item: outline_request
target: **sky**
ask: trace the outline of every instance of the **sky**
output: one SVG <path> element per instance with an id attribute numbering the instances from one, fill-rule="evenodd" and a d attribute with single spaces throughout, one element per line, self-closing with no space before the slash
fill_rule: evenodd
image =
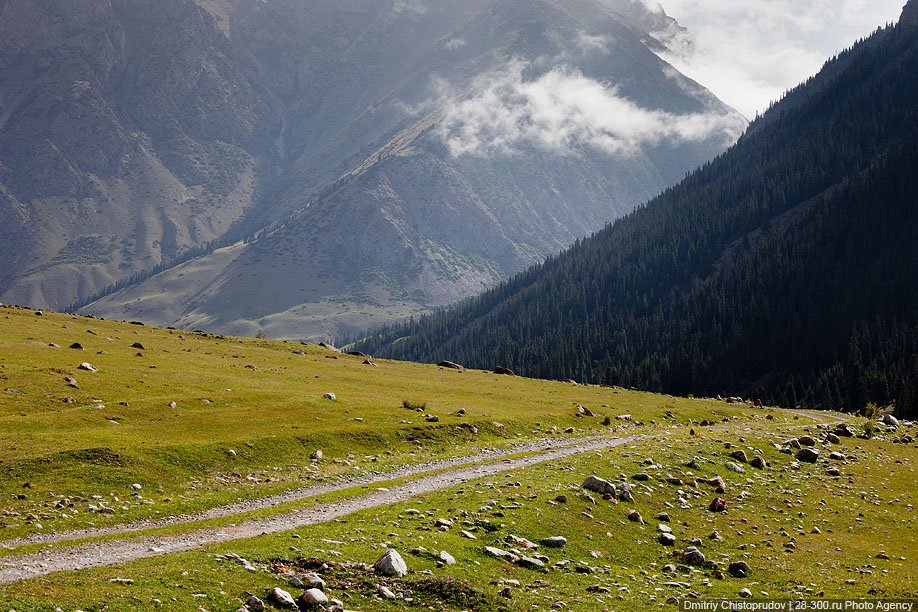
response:
<path id="1" fill-rule="evenodd" d="M 683 73 L 702 84 L 749 119 L 763 111 L 786 91 L 818 72 L 825 60 L 886 23 L 898 20 L 906 0 L 644 0 L 651 7 L 659 5 L 689 31 L 694 42 L 693 49 L 674 40 L 673 51 L 664 58 Z"/>

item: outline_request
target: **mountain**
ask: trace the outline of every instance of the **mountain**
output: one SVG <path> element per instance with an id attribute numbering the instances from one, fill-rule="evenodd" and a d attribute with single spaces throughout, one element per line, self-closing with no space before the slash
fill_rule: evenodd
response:
<path id="1" fill-rule="evenodd" d="M 468 297 L 554 253 L 640 203 L 730 145 L 746 126 L 743 118 L 657 57 L 663 45 L 650 32 L 679 29 L 672 19 L 633 0 L 388 0 L 267 0 L 90 0 L 78 3 L 6 0 L 0 11 L 0 300 L 56 308 L 84 306 L 99 315 L 239 333 L 294 337 L 320 336 L 428 310 Z"/>
<path id="2" fill-rule="evenodd" d="M 632 213 L 561 254 L 455 309 L 383 331 L 359 344 L 359 349 L 383 356 L 431 361 L 450 359 L 472 367 L 506 366 L 526 375 L 641 387 L 677 393 L 742 395 L 787 405 L 862 409 L 869 402 L 897 402 L 897 411 L 914 416 L 918 410 L 918 178 L 918 42 L 914 23 L 904 19 L 898 26 L 880 30 L 827 64 L 822 75 L 801 86 L 754 123 L 733 148 Z"/>

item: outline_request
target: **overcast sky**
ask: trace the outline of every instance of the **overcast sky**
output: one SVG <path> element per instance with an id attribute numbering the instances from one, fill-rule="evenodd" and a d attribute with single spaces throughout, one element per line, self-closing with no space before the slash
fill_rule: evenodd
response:
<path id="1" fill-rule="evenodd" d="M 828 57 L 848 47 L 858 39 L 869 34 L 879 26 L 898 20 L 906 0 L 645 0 L 650 7 L 659 4 L 671 16 L 690 31 L 695 41 L 694 52 L 666 58 L 682 72 L 698 81 L 750 119 L 767 108 L 770 102 L 780 98 L 783 92 L 816 73 Z"/>

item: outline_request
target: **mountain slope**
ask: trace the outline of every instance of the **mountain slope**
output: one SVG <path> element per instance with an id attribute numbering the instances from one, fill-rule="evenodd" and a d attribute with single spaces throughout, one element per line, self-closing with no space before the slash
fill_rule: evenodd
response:
<path id="1" fill-rule="evenodd" d="M 898 401 L 900 411 L 915 413 L 918 381 L 918 319 L 913 305 L 918 297 L 918 262 L 915 165 L 918 160 L 918 45 L 914 29 L 905 23 L 872 36 L 840 59 L 848 65 L 833 78 L 796 92 L 792 105 L 778 105 L 730 151 L 635 212 L 565 253 L 450 312 L 378 334 L 360 348 L 389 356 L 426 360 L 455 359 L 471 366 L 507 365 L 529 375 L 628 385 L 675 392 L 747 394 L 787 404 L 861 408 L 869 401 Z"/>
<path id="2" fill-rule="evenodd" d="M 326 336 L 442 306 L 474 294 L 536 262 L 621 215 L 722 150 L 737 137 L 746 122 L 700 86 L 678 74 L 653 52 L 661 45 L 645 30 L 676 26 L 672 20 L 625 0 L 538 0 L 402 3 L 302 3 L 277 1 L 254 5 L 235 5 L 227 25 L 233 45 L 244 49 L 275 112 L 256 186 L 256 200 L 237 224 L 246 242 L 174 268 L 85 306 L 84 312 L 244 334 L 297 338 Z"/>

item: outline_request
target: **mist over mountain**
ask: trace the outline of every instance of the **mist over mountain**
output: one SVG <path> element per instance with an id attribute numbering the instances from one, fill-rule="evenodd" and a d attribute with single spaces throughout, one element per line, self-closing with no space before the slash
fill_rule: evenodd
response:
<path id="1" fill-rule="evenodd" d="M 357 344 L 361 350 L 381 356 L 433 362 L 447 359 L 478 368 L 506 367 L 530 376 L 639 387 L 679 394 L 742 395 L 781 405 L 862 410 L 871 401 L 883 406 L 895 401 L 898 414 L 918 415 L 918 199 L 918 19 L 918 0 L 910 0 L 899 26 L 882 29 L 827 63 L 822 72 L 794 90 L 757 120 L 733 148 L 635 211 L 564 253 L 451 310 L 383 331 Z"/>
<path id="2" fill-rule="evenodd" d="M 0 7 L 0 300 L 58 309 L 76 303 L 97 314 L 237 333 L 293 337 L 325 336 L 428 310 L 473 295 L 620 216 L 729 146 L 746 126 L 742 117 L 659 58 L 664 45 L 651 34 L 680 28 L 671 18 L 631 0 L 308 1 L 282 0 L 89 0 L 77 3 L 7 0 Z"/>

